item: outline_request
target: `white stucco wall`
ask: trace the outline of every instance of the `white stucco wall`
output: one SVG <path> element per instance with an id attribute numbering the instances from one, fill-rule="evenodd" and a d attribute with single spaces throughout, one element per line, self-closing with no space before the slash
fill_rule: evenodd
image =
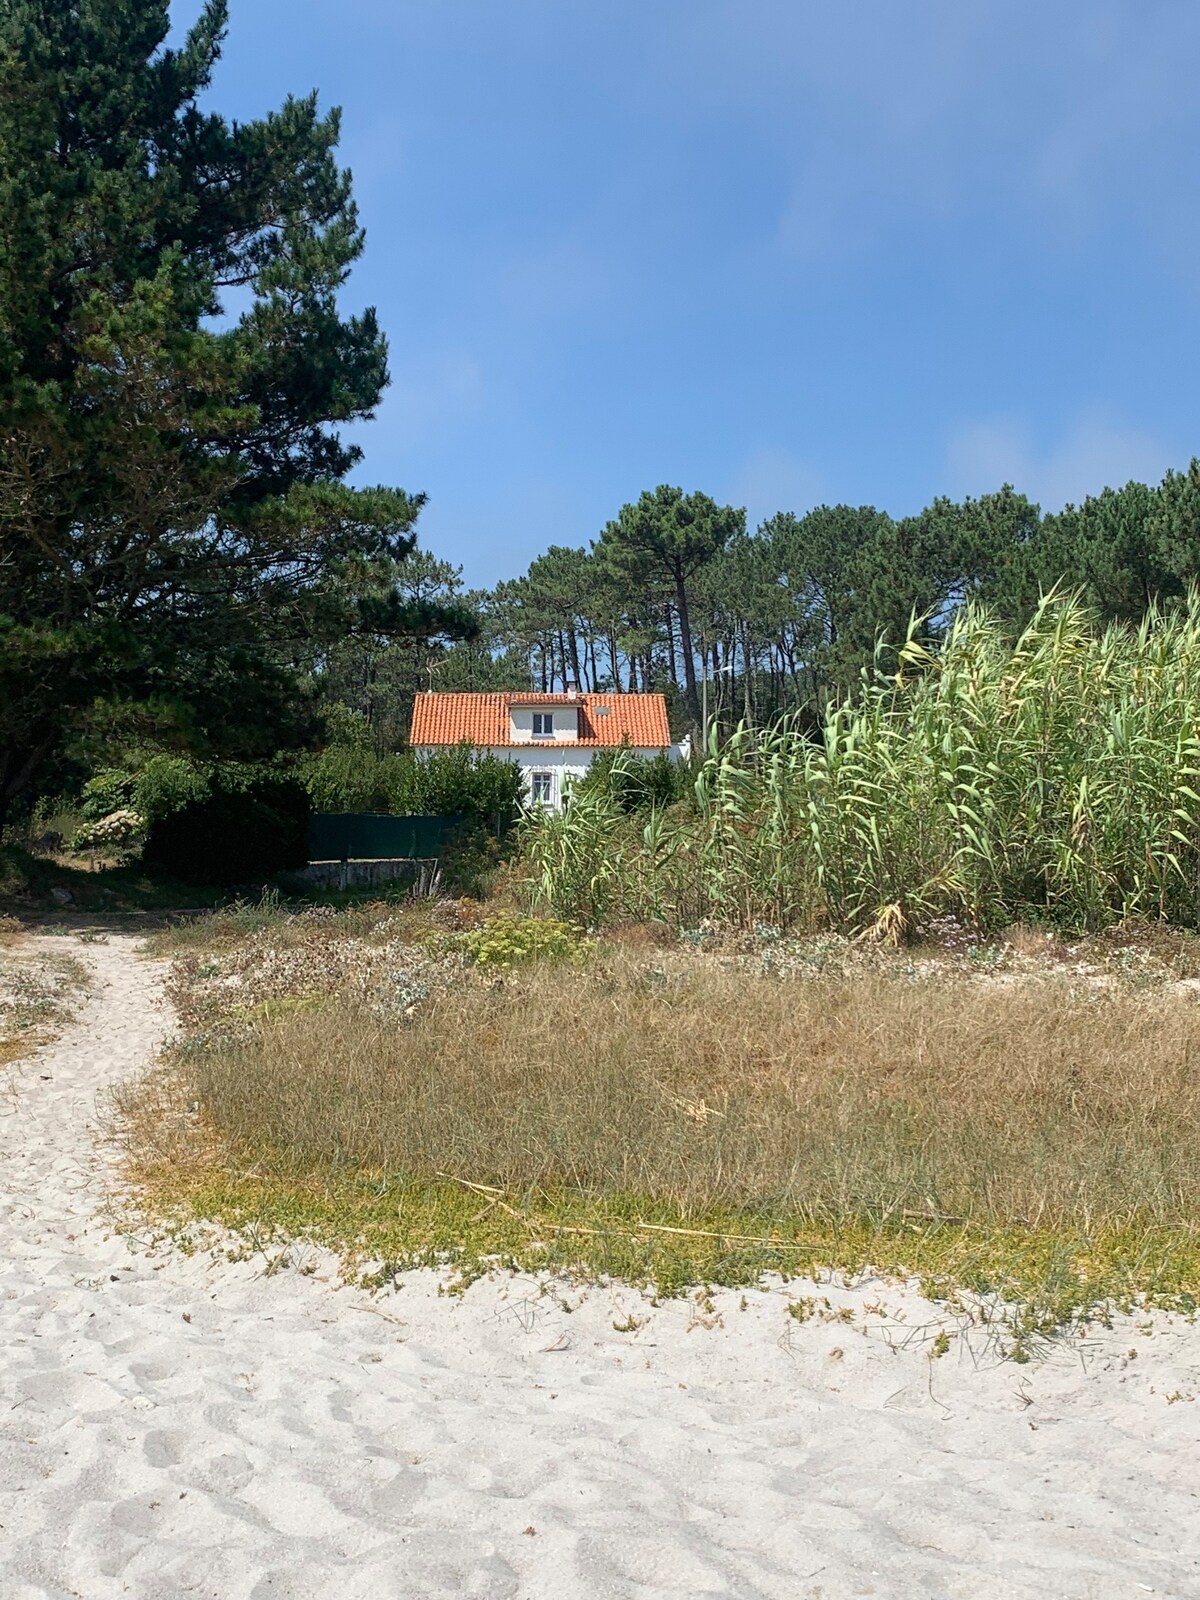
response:
<path id="1" fill-rule="evenodd" d="M 548 809 L 560 810 L 564 795 L 571 781 L 585 775 L 593 760 L 601 751 L 596 747 L 573 745 L 540 739 L 532 748 L 492 747 L 486 753 L 518 764 L 522 771 L 526 800 L 530 799 L 532 791 L 532 777 L 535 772 L 549 772 L 553 778 Z M 633 748 L 632 754 L 649 759 L 661 753 L 657 748 Z"/>
<path id="2" fill-rule="evenodd" d="M 512 735 L 515 742 L 536 744 L 539 748 L 547 745 L 575 743 L 578 739 L 578 707 L 560 705 L 523 707 L 514 705 L 510 711 Z M 539 735 L 535 737 L 533 729 L 534 714 L 551 715 L 553 719 L 553 736 Z"/>

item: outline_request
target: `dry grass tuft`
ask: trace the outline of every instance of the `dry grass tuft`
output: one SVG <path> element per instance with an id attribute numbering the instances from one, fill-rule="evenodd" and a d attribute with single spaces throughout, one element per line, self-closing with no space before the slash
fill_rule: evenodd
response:
<path id="1" fill-rule="evenodd" d="M 152 1116 L 139 1116 L 141 1154 L 153 1157 L 151 1129 L 168 1123 L 167 1102 L 195 1101 L 207 1130 L 234 1168 L 321 1181 L 352 1170 L 426 1184 L 448 1175 L 519 1195 L 572 1192 L 594 1198 L 640 1197 L 687 1219 L 732 1209 L 820 1224 L 905 1219 L 1086 1231 L 1200 1224 L 1199 1010 L 1178 988 L 1096 990 L 1059 981 L 918 983 L 882 974 L 780 981 L 693 961 L 646 967 L 619 956 L 585 973 L 546 967 L 490 985 L 474 979 L 431 991 L 407 1023 L 343 993 L 316 1003 L 259 1008 L 232 1040 L 183 1054 L 165 1102 L 160 1077 Z M 145 1112 L 145 1086 L 124 1096 L 125 1113 Z"/>
<path id="2" fill-rule="evenodd" d="M 1014 925 L 1003 934 L 1003 943 L 1011 954 L 1022 960 L 1038 962 L 1063 962 L 1069 959 L 1067 945 L 1057 931 L 1023 925 Z"/>
<path id="3" fill-rule="evenodd" d="M 30 1054 L 35 1049 L 53 1038 L 69 1014 L 72 997 L 87 987 L 87 972 L 79 962 L 67 956 L 51 955 L 23 935 L 20 925 L 0 918 L 0 1065 L 5 1065 Z"/>
<path id="4" fill-rule="evenodd" d="M 610 1274 L 668 1289 L 700 1282 L 753 1283 L 762 1272 L 871 1267 L 918 1272 L 929 1286 L 964 1286 L 1018 1300 L 1027 1331 L 1141 1295 L 1187 1309 L 1200 1300 L 1200 1214 L 1197 943 L 1131 929 L 1066 945 L 1018 930 L 991 947 L 947 926 L 937 946 L 902 950 L 838 937 L 793 942 L 766 931 L 657 949 L 658 934 L 599 945 L 585 970 L 545 960 L 502 975 L 434 954 L 463 913 L 446 906 L 399 914 L 387 907 L 293 915 L 242 912 L 204 947 L 189 933 L 173 979 L 186 1039 L 155 1072 L 117 1097 L 130 1163 L 151 1215 L 213 1220 L 277 1251 L 297 1235 L 321 1240 L 391 1273 L 421 1260 L 453 1261 L 469 1272 L 490 1261 Z"/>
<path id="5" fill-rule="evenodd" d="M 398 919 L 375 908 L 346 913 L 318 910 L 277 916 L 250 930 L 224 931 L 215 946 L 188 950 L 174 964 L 167 990 L 189 1032 L 208 1041 L 236 1038 L 255 1041 L 257 1023 L 322 1000 L 337 999 L 361 1009 L 363 1017 L 401 1017 L 425 999 L 433 987 L 448 980 L 452 964 L 399 936 Z"/>

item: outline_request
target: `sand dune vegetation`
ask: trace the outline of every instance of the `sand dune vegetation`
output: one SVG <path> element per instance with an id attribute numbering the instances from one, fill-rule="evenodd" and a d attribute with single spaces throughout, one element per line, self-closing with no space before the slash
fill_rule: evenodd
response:
<path id="1" fill-rule="evenodd" d="M 161 1211 L 325 1238 L 384 1276 L 415 1260 L 453 1261 L 466 1271 L 497 1257 L 619 1275 L 663 1289 L 704 1282 L 754 1282 L 765 1269 L 880 1266 L 1001 1295 L 1047 1326 L 1142 1294 L 1187 1307 L 1200 1290 L 1196 972 L 1200 879 L 1200 603 L 1104 629 L 1074 597 L 1052 594 L 1015 637 L 982 609 L 966 607 L 936 651 L 911 635 L 895 677 L 875 673 L 816 727 L 793 721 L 713 742 L 684 800 L 624 808 L 618 782 L 586 783 L 561 814 L 531 817 L 504 892 L 489 905 L 449 900 L 290 915 L 273 902 L 199 921 L 171 936 L 184 1045 L 119 1101 L 135 1169 Z"/>
<path id="2" fill-rule="evenodd" d="M 1198 1288 L 1200 1193 L 1191 1156 L 1200 1133 L 1200 1016 L 1192 990 L 1190 941 L 1112 942 L 1070 947 L 1028 931 L 983 948 L 890 950 L 830 941 L 743 941 L 693 949 L 582 941 L 584 961 L 539 959 L 499 970 L 470 961 L 459 933 L 404 929 L 402 917 L 299 915 L 180 959 L 173 983 L 190 1035 L 166 1063 L 118 1096 L 135 1170 L 161 1210 L 325 1239 L 388 1272 L 434 1256 L 468 1268 L 490 1256 L 620 1274 L 662 1289 L 702 1281 L 753 1282 L 765 1268 L 884 1265 L 1022 1300 L 1051 1322 L 1146 1292 L 1180 1304 Z"/>
<path id="3" fill-rule="evenodd" d="M 915 625 L 895 675 L 871 675 L 820 722 L 792 719 L 713 743 L 697 774 L 692 804 L 630 818 L 600 789 L 581 794 L 564 814 L 539 821 L 529 842 L 532 888 L 539 904 L 587 924 L 623 917 L 691 927 L 708 918 L 741 926 L 901 930 L 944 914 L 991 932 L 1028 918 L 1079 931 L 1145 918 L 1193 928 L 1200 920 L 1200 601 L 1194 591 L 1184 608 L 1148 615 L 1140 626 L 1100 625 L 1071 595 L 1051 594 L 1016 637 L 984 609 L 972 606 L 957 615 L 936 652 L 922 643 Z"/>
<path id="4" fill-rule="evenodd" d="M 0 1069 L 26 1056 L 55 1036 L 71 1013 L 75 1001 L 88 984 L 85 969 L 79 961 L 61 953 L 50 954 L 27 938 L 20 924 L 13 919 L 0 917 Z"/>

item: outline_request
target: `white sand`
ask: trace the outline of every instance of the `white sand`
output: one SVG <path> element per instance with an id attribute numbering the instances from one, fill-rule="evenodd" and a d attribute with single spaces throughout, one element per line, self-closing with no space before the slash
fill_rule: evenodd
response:
<path id="1" fill-rule="evenodd" d="M 851 1290 L 799 1285 L 715 1296 L 716 1320 L 686 1301 L 652 1307 L 630 1289 L 566 1292 L 570 1313 L 532 1280 L 503 1276 L 446 1299 L 433 1274 L 411 1274 L 393 1296 L 338 1289 L 325 1259 L 314 1277 L 131 1247 L 96 1214 L 108 1176 L 92 1130 L 96 1090 L 142 1065 L 166 1027 L 157 972 L 117 935 L 105 946 L 59 941 L 93 967 L 97 990 L 61 1041 L 15 1069 L 0 1112 L 0 1599 L 200 1596 L 226 1600 L 370 1600 L 438 1596 L 570 1600 L 574 1597 L 1057 1597 L 1200 1596 L 1200 1397 L 1200 1328 L 1163 1318 L 1095 1332 L 1025 1366 L 999 1362 L 980 1331 L 935 1361 L 928 1352 L 937 1328 L 959 1325 L 910 1289 L 877 1282 Z M 856 1311 L 854 1324 L 789 1318 L 786 1305 L 809 1292 Z M 612 1328 L 630 1313 L 646 1321 L 632 1334 Z"/>

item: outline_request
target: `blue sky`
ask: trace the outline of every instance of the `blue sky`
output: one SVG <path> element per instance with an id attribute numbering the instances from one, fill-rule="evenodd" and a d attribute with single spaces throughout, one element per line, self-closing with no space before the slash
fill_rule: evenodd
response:
<path id="1" fill-rule="evenodd" d="M 939 493 L 982 493 L 1010 480 L 1049 509 L 1133 476 L 1153 480 L 1200 452 L 1200 222 L 1195 165 L 1200 143 L 1200 5 L 1178 0 L 564 0 L 231 0 L 232 25 L 212 102 L 244 118 L 312 88 L 344 111 L 342 156 L 353 171 L 368 243 L 346 301 L 377 306 L 391 345 L 392 388 L 361 439 L 368 455 L 359 478 L 428 492 L 421 543 L 462 565 L 471 585 L 514 575 L 551 542 L 584 544 L 640 490 L 670 481 L 746 507 L 752 525 L 773 513 L 841 499 L 910 513 Z M 175 18 L 194 16 L 197 0 L 176 0 Z"/>

